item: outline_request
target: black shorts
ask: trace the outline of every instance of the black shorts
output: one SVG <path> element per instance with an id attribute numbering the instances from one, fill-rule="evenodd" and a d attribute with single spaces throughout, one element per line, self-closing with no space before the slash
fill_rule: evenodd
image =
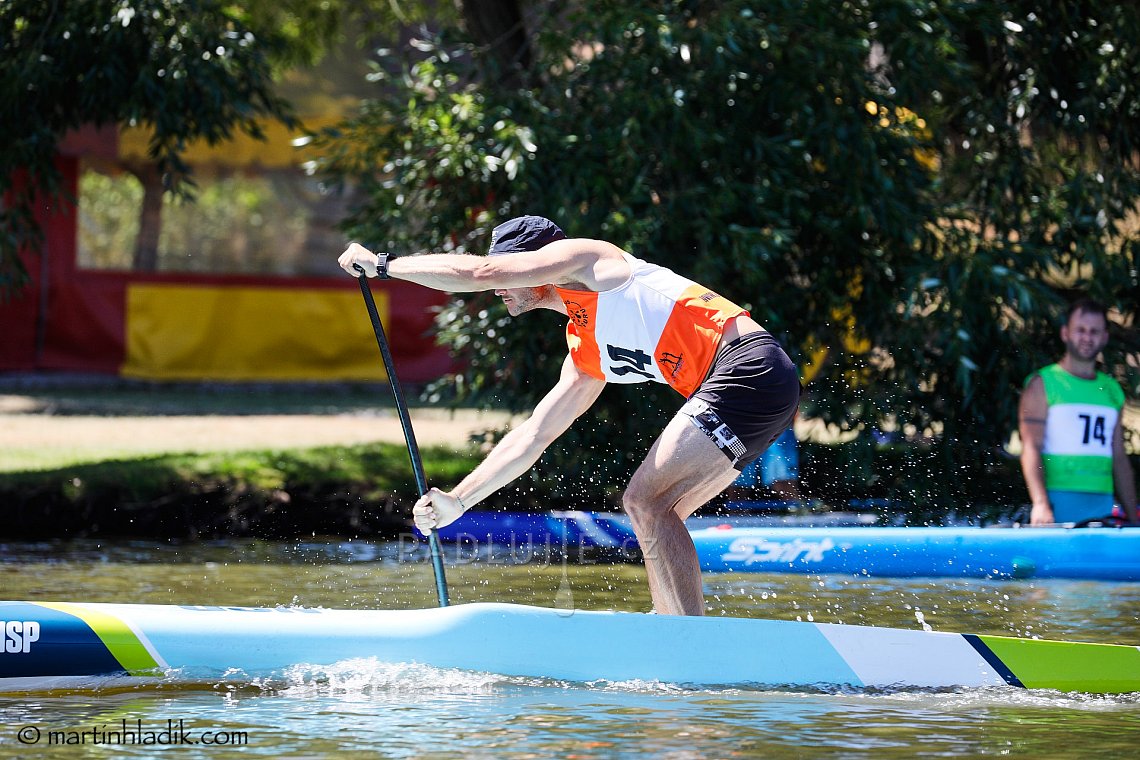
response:
<path id="1" fill-rule="evenodd" d="M 764 330 L 744 335 L 720 348 L 704 381 L 679 410 L 690 417 L 693 423 L 711 438 L 739 471 L 756 458 L 785 430 L 790 427 L 797 411 L 801 390 L 797 369 L 773 336 Z"/>

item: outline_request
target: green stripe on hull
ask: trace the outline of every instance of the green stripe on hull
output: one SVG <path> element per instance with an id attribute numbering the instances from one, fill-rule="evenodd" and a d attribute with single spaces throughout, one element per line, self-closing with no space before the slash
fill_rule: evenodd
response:
<path id="1" fill-rule="evenodd" d="M 1140 648 L 1118 645 L 1061 642 L 982 635 L 978 636 L 1027 688 L 1045 688 L 1069 691 L 1104 693 L 1123 693 L 1135 691 L 1140 680 Z"/>
<path id="2" fill-rule="evenodd" d="M 160 666 L 136 633 L 122 620 L 108 613 L 79 604 L 64 603 L 38 602 L 40 606 L 73 615 L 86 623 L 105 645 L 111 654 L 130 675 L 152 675 Z"/>

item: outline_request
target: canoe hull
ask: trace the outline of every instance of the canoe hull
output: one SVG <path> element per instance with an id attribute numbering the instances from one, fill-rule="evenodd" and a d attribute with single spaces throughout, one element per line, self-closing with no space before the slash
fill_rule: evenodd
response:
<path id="1" fill-rule="evenodd" d="M 1021 687 L 1102 693 L 1140 692 L 1140 648 L 1099 644 L 1081 644 L 855 626 L 731 618 L 688 618 L 631 613 L 560 610 L 509 604 L 470 604 L 422 610 L 336 610 L 293 608 L 239 608 L 144 605 L 0 602 L 0 620 L 5 621 L 4 651 L 0 652 L 0 690 L 114 684 L 115 679 L 210 682 L 273 678 L 298 665 L 321 666 L 359 658 L 576 682 L 650 681 L 702 686 L 885 689 L 914 688 Z"/>

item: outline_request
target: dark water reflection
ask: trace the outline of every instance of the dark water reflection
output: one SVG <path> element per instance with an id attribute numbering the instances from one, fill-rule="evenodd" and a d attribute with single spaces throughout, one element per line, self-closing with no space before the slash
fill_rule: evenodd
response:
<path id="1" fill-rule="evenodd" d="M 281 682 L 209 689 L 166 689 L 0 699 L 0 755 L 25 753 L 16 732 L 26 726 L 77 729 L 127 720 L 153 726 L 180 719 L 192 729 L 244 732 L 248 741 L 241 753 L 310 758 L 350 750 L 382 757 L 756 757 L 971 757 L 1008 755 L 1033 758 L 1136 757 L 1140 741 L 1140 700 L 1134 695 L 1113 698 L 1002 690 L 932 693 L 802 693 L 782 691 L 693 691 L 660 684 L 563 684 L 410 666 L 360 662 L 294 675 Z M 268 606 L 279 605 L 404 608 L 435 606 L 431 566 L 409 545 L 315 540 L 297 543 L 231 541 L 193 545 L 85 542 L 0 545 L 0 586 L 6 599 Z M 765 574 L 706 575 L 710 614 L 972 632 L 1140 645 L 1140 584 L 1062 581 L 985 581 L 961 579 L 887 579 Z M 591 609 L 647 610 L 650 605 L 641 566 L 574 560 L 538 553 L 527 560 L 488 553 L 447 557 L 452 602 L 501 601 Z M 36 747 L 36 756 L 106 756 L 107 746 Z M 217 757 L 218 748 L 198 745 L 178 748 L 178 757 Z M 117 746 L 116 755 L 150 756 L 154 748 Z"/>

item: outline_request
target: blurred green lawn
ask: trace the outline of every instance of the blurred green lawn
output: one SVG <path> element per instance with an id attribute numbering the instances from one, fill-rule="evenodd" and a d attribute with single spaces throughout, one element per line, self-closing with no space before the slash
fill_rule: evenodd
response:
<path id="1" fill-rule="evenodd" d="M 389 386 L 221 385 L 174 384 L 161 386 L 118 383 L 29 385 L 0 381 L 0 472 L 8 473 L 50 470 L 73 465 L 161 456 L 312 449 L 321 447 L 354 446 L 379 442 L 404 444 L 404 436 Z M 413 402 L 409 407 L 418 444 L 465 452 L 484 430 L 501 427 L 509 421 L 508 415 L 491 411 L 424 406 Z"/>

